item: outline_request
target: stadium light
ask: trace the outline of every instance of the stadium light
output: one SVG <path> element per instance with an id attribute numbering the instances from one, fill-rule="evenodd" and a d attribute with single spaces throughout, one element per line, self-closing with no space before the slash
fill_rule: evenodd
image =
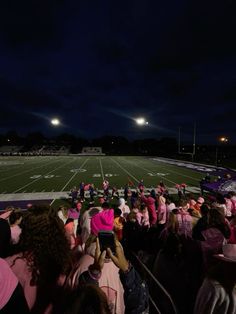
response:
<path id="1" fill-rule="evenodd" d="M 223 136 L 224 137 L 220 137 L 219 140 L 219 141 L 223 143 L 228 142 L 228 138 Z"/>
<path id="2" fill-rule="evenodd" d="M 221 147 L 218 147 L 219 145 L 220 144 L 216 145 L 215 159 L 215 163 L 216 167 L 218 166 L 218 162 L 219 148 Z M 222 136 L 218 138 L 218 142 L 223 144 L 228 142 L 229 140 L 229 138 L 225 136 Z"/>
<path id="3" fill-rule="evenodd" d="M 55 126 L 61 125 L 60 124 L 60 120 L 56 118 L 55 118 L 51 120 L 51 124 Z"/>
<path id="4" fill-rule="evenodd" d="M 144 125 L 148 125 L 149 124 L 148 121 L 145 120 L 145 118 L 141 117 L 139 118 L 138 118 L 135 120 L 137 124 L 141 126 Z"/>

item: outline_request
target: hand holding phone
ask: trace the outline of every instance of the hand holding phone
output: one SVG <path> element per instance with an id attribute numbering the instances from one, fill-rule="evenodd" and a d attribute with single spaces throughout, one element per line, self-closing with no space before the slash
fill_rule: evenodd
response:
<path id="1" fill-rule="evenodd" d="M 119 241 L 116 238 L 115 243 L 115 253 L 112 252 L 109 248 L 107 249 L 108 255 L 112 260 L 115 265 L 124 272 L 125 272 L 129 269 L 129 265 L 130 265 L 124 254 L 123 248 Z"/>

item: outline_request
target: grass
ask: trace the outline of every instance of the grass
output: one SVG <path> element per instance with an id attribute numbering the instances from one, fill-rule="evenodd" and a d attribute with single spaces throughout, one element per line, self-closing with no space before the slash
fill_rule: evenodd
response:
<path id="1" fill-rule="evenodd" d="M 54 192 L 68 191 L 74 186 L 78 186 L 81 181 L 88 183 L 94 183 L 98 189 L 102 189 L 102 182 L 106 177 L 109 181 L 111 186 L 115 185 L 118 188 L 124 187 L 128 181 L 132 181 L 136 186 L 141 179 L 144 179 L 144 183 L 146 187 L 156 187 L 161 179 L 168 187 L 173 188 L 176 183 L 185 183 L 190 187 L 199 187 L 199 180 L 205 175 L 197 171 L 155 161 L 151 158 L 141 157 L 118 157 L 106 156 L 102 157 L 80 156 L 55 156 L 47 157 L 0 157 L 0 194 L 17 193 Z"/>

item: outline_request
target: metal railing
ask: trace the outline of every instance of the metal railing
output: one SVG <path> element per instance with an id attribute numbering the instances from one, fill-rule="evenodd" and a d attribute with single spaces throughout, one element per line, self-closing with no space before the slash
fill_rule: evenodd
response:
<path id="1" fill-rule="evenodd" d="M 178 314 L 178 311 L 176 306 L 171 296 L 168 292 L 148 268 L 134 252 L 130 253 L 135 260 L 136 261 L 133 261 L 135 264 L 136 269 L 145 275 L 145 279 L 146 279 L 149 286 L 149 295 L 150 309 L 150 313 L 167 314 Z"/>

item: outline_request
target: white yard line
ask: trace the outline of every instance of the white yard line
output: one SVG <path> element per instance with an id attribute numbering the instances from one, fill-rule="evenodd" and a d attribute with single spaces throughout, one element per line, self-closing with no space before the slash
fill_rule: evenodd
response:
<path id="1" fill-rule="evenodd" d="M 27 187 L 36 182 L 42 179 L 42 175 L 41 177 L 36 179 L 32 181 L 20 188 L 14 191 L 13 193 L 15 193 L 25 188 L 26 187 Z M 63 167 L 64 167 L 69 164 L 73 162 L 73 161 L 74 160 L 70 161 L 69 162 L 58 167 L 43 175 L 44 176 L 48 175 L 57 170 Z"/>
<path id="2" fill-rule="evenodd" d="M 136 167 L 140 169 L 144 170 L 150 173 L 155 174 L 155 176 L 159 177 L 163 180 L 169 181 L 170 182 L 174 184 L 178 184 L 177 183 L 173 181 L 168 179 L 165 177 L 163 179 L 163 176 L 158 175 L 154 172 L 144 167 L 141 167 L 136 164 L 134 164 L 131 162 L 129 162 L 129 163 L 130 163 Z M 126 164 L 127 162 L 128 164 L 128 161 L 125 160 Z"/>
<path id="3" fill-rule="evenodd" d="M 199 182 L 200 180 L 201 179 L 197 179 L 188 175 L 183 174 L 179 172 L 172 170 L 168 169 L 170 168 L 165 168 L 167 167 L 168 167 L 166 164 L 166 167 L 164 165 L 163 168 L 167 170 L 168 170 L 168 172 L 176 173 L 177 174 L 181 176 L 183 176 L 189 178 L 190 178 L 195 181 Z M 154 161 L 152 160 L 151 160 L 152 162 Z"/>
<path id="4" fill-rule="evenodd" d="M 162 178 L 160 179 L 168 181 L 176 185 L 177 183 L 169 179 L 168 179 L 165 177 L 160 176 L 155 173 L 156 172 L 151 171 L 148 169 L 144 167 L 136 166 L 138 165 L 134 164 L 135 166 L 146 171 L 156 175 L 156 176 Z M 191 186 L 188 187 L 187 186 L 186 191 L 188 191 L 192 192 L 192 188 L 196 189 L 194 188 L 200 189 L 196 187 L 191 185 Z M 128 163 L 126 160 L 125 161 Z M 167 187 L 169 188 L 168 185 Z"/>
<path id="5" fill-rule="evenodd" d="M 104 173 L 101 159 L 100 157 L 99 160 L 101 171 L 103 182 L 105 178 L 104 176 Z"/>
<path id="6" fill-rule="evenodd" d="M 139 180 L 128 171 L 124 168 L 122 167 L 124 166 L 119 165 L 121 164 L 117 162 L 117 161 L 112 158 L 109 158 L 115 163 L 125 172 L 137 182 L 139 183 L 141 181 Z"/>
<path id="7" fill-rule="evenodd" d="M 0 179 L 0 183 L 1 182 L 5 180 L 10 179 L 17 176 L 30 172 L 32 172 L 32 170 L 39 169 L 40 168 L 45 167 L 45 164 L 37 167 L 35 167 L 32 169 L 32 168 L 28 170 L 21 172 L 17 173 L 14 175 L 7 177 L 6 177 L 2 179 Z M 47 164 L 46 166 L 47 166 L 50 164 L 50 165 L 56 162 L 54 161 L 52 162 Z"/>
<path id="8" fill-rule="evenodd" d="M 51 201 L 50 206 L 54 203 L 57 198 L 55 198 Z"/>
<path id="9" fill-rule="evenodd" d="M 65 191 L 64 190 L 68 185 L 74 178 L 78 173 L 79 172 L 75 172 L 72 176 L 67 182 L 64 186 L 60 191 L 61 192 Z M 86 164 L 89 159 L 88 157 L 79 168 L 78 170 L 79 170 Z"/>
<path id="10" fill-rule="evenodd" d="M 30 161 L 27 165 L 26 163 L 25 161 L 19 160 L 19 164 L 13 164 L 15 165 L 7 164 L 1 165 L 1 169 L 3 166 L 4 170 L 0 169 L 0 173 L 12 171 L 14 170 L 15 171 L 19 170 L 19 169 L 24 167 L 25 166 L 34 166 L 34 164 L 38 164 L 39 162 L 38 160 L 34 161 L 36 160 L 30 160 Z M 45 160 L 43 160 L 44 163 L 48 162 L 49 159 Z M 54 161 L 56 160 L 60 160 L 57 158 L 55 158 Z M 42 164 L 42 160 L 41 159 L 40 164 Z M 0 160 L 0 164 L 1 162 L 3 160 Z M 8 167 L 8 169 L 4 169 L 7 167 Z M 7 160 L 6 161 L 7 163 Z"/>

